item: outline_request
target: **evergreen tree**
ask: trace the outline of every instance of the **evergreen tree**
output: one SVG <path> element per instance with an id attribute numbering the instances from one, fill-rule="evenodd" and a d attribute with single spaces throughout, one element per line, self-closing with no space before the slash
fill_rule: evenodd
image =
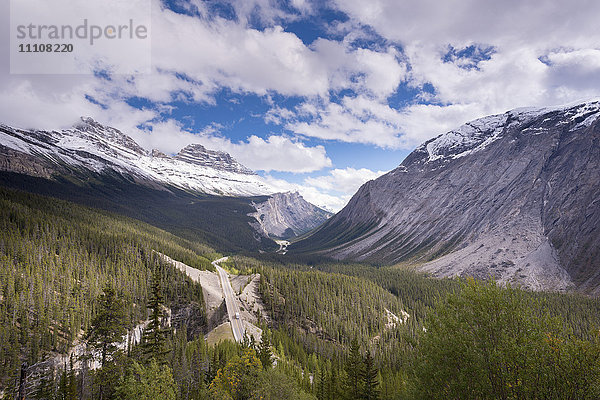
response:
<path id="1" fill-rule="evenodd" d="M 334 365 L 331 371 L 329 383 L 329 387 L 327 392 L 328 396 L 327 399 L 330 400 L 336 400 L 340 398 L 340 391 L 341 393 L 339 386 L 340 386 L 338 374 L 337 369 Z"/>
<path id="2" fill-rule="evenodd" d="M 99 307 L 98 312 L 91 322 L 91 326 L 86 336 L 87 344 L 95 351 L 100 351 L 101 360 L 101 366 L 104 366 L 117 348 L 116 343 L 120 342 L 126 333 L 123 302 L 116 294 L 114 289 L 110 286 L 106 286 L 103 293 L 98 299 Z"/>
<path id="3" fill-rule="evenodd" d="M 157 266 L 154 271 L 150 298 L 148 304 L 150 311 L 150 320 L 148 325 L 144 331 L 142 342 L 142 348 L 145 359 L 155 358 L 159 363 L 164 363 L 166 355 L 169 351 L 166 346 L 166 337 L 167 331 L 162 327 L 164 298 L 162 293 L 161 276 L 161 269 Z"/>
<path id="4" fill-rule="evenodd" d="M 66 363 L 65 363 L 64 367 L 60 375 L 58 388 L 58 392 L 56 398 L 56 400 L 67 400 L 68 398 L 68 373 Z"/>
<path id="5" fill-rule="evenodd" d="M 71 355 L 69 362 L 69 371 L 67 375 L 66 385 L 66 400 L 77 400 L 78 396 L 77 385 L 77 379 L 76 372 L 73 365 L 73 358 Z"/>
<path id="6" fill-rule="evenodd" d="M 135 361 L 131 369 L 127 374 L 122 384 L 116 390 L 116 395 L 118 399 L 125 400 L 176 400 L 176 385 L 173 377 L 171 368 L 165 365 L 161 366 L 153 359 L 147 367 L 143 366 Z"/>
<path id="7" fill-rule="evenodd" d="M 367 400 L 377 400 L 379 397 L 379 392 L 378 371 L 374 365 L 374 361 L 369 351 L 367 351 L 366 356 L 364 362 L 364 366 L 361 377 L 363 386 L 362 395 L 362 399 Z"/>
<path id="8" fill-rule="evenodd" d="M 54 369 L 49 369 L 43 373 L 38 384 L 34 394 L 34 399 L 39 400 L 50 400 L 54 398 Z"/>
<path id="9" fill-rule="evenodd" d="M 251 346 L 251 342 L 249 337 L 247 334 L 247 332 L 244 332 L 244 333 L 241 344 L 242 344 L 242 347 L 247 348 L 253 348 L 253 346 Z"/>
<path id="10" fill-rule="evenodd" d="M 272 358 L 271 345 L 267 330 L 265 329 L 262 334 L 261 341 L 258 348 L 258 357 L 264 369 L 268 369 L 272 367 Z"/>
<path id="11" fill-rule="evenodd" d="M 322 368 L 317 385 L 316 396 L 318 400 L 326 400 L 328 399 L 328 395 L 327 386 L 328 376 L 327 371 L 323 368 Z"/>
<path id="12" fill-rule="evenodd" d="M 344 397 L 349 400 L 359 399 L 362 391 L 362 382 L 361 378 L 363 366 L 359 345 L 357 340 L 353 339 L 350 346 L 350 351 L 345 366 L 345 370 L 346 374 L 344 382 Z"/>

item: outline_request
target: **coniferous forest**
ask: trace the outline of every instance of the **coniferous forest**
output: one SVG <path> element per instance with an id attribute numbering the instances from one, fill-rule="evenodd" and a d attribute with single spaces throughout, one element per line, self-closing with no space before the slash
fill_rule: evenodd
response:
<path id="1" fill-rule="evenodd" d="M 211 261 L 223 256 L 207 245 L 179 237 L 140 221 L 59 200 L 0 188 L 0 392 L 3 399 L 391 399 L 600 399 L 600 301 L 574 294 L 532 292 L 469 279 L 436 279 L 399 267 L 352 264 L 269 255 L 234 255 L 224 267 L 243 275 L 260 274 L 258 289 L 266 313 L 257 316 L 263 333 L 260 341 L 247 336 L 241 344 L 226 340 L 210 345 L 204 338 L 209 329 L 202 287 L 159 256 L 159 252 L 200 270 L 212 270 Z"/>

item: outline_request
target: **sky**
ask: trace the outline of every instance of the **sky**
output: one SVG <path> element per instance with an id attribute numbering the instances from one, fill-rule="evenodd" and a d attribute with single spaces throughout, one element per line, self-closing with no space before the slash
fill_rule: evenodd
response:
<path id="1" fill-rule="evenodd" d="M 8 57 L 0 60 L 0 122 L 21 128 L 56 129 L 71 127 L 81 116 L 90 116 L 102 123 L 122 130 L 144 147 L 174 154 L 189 143 L 200 143 L 209 148 L 225 151 L 284 191 L 299 191 L 307 200 L 337 212 L 363 183 L 395 168 L 418 144 L 476 118 L 526 106 L 554 106 L 600 96 L 600 2 L 593 0 L 459 0 L 318 0 L 131 0 L 69 0 L 72 11 L 62 18 L 149 18 L 148 66 L 128 72 L 125 64 L 144 59 L 138 53 L 116 48 L 99 63 L 80 56 L 85 73 L 12 74 Z M 9 0 L 2 0 L 2 39 L 0 43 L 6 56 L 14 47 Z M 32 13 L 52 19 L 52 13 L 35 2 L 51 7 L 55 0 L 12 0 L 27 3 Z M 91 50 L 104 51 L 101 43 Z M 124 2 L 131 8 L 119 11 Z"/>

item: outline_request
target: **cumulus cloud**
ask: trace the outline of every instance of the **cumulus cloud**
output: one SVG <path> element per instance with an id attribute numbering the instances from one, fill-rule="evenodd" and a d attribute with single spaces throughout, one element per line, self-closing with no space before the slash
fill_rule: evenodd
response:
<path id="1" fill-rule="evenodd" d="M 340 192 L 346 194 L 352 194 L 356 192 L 362 184 L 370 180 L 372 180 L 384 174 L 387 171 L 373 171 L 365 168 L 357 169 L 349 167 L 344 169 L 334 169 L 329 172 L 329 174 L 317 177 L 310 177 L 305 179 L 304 184 L 315 187 L 323 190 Z"/>
<path id="2" fill-rule="evenodd" d="M 210 149 L 227 152 L 244 165 L 255 171 L 279 171 L 301 173 L 313 172 L 331 166 L 332 164 L 323 146 L 307 146 L 303 143 L 281 135 L 273 135 L 263 138 L 253 135 L 243 141 L 235 142 L 220 134 L 221 126 L 213 124 L 198 132 L 192 132 L 184 129 L 178 121 L 170 119 L 164 121 L 145 123 L 145 129 L 140 129 L 133 127 L 128 130 L 133 138 L 144 147 L 149 149 L 156 148 L 168 154 L 174 154 L 189 144 L 198 143 Z"/>
<path id="3" fill-rule="evenodd" d="M 596 32 L 595 18 L 600 12 L 600 3 L 583 0 L 542 2 L 531 0 L 485 1 L 454 0 L 441 2 L 433 0 L 411 0 L 399 2 L 392 0 L 376 0 L 365 2 L 358 0 L 335 0 L 337 7 L 349 15 L 354 26 L 368 25 L 384 37 L 401 45 L 410 68 L 408 84 L 418 90 L 430 83 L 434 92 L 423 97 L 435 106 L 409 105 L 402 110 L 404 116 L 403 135 L 425 139 L 453 127 L 441 122 L 440 116 L 446 113 L 452 123 L 523 106 L 542 106 L 566 103 L 600 95 L 600 67 L 597 61 L 600 39 Z M 448 48 L 459 50 L 475 49 L 471 57 L 448 57 Z"/>
<path id="4" fill-rule="evenodd" d="M 399 148 L 405 144 L 401 135 L 402 114 L 382 101 L 360 95 L 355 97 L 345 96 L 339 103 L 333 102 L 306 102 L 299 105 L 292 114 L 289 110 L 276 109 L 272 111 L 278 118 L 271 118 L 272 122 L 285 120 L 285 128 L 299 135 L 327 140 L 335 140 L 345 142 L 372 144 L 384 148 Z"/>
<path id="5" fill-rule="evenodd" d="M 370 180 L 375 179 L 385 173 L 384 171 L 374 171 L 364 168 L 359 169 L 349 168 L 338 168 L 330 170 L 327 174 L 306 178 L 300 183 L 291 183 L 285 180 L 266 175 L 265 178 L 268 182 L 280 191 L 297 191 L 308 201 L 320 207 L 336 213 L 344 207 L 361 185 Z"/>
<path id="6" fill-rule="evenodd" d="M 399 41 L 404 44 L 421 42 L 438 44 L 453 43 L 465 45 L 475 42 L 488 43 L 511 44 L 515 46 L 557 44 L 562 44 L 575 47 L 596 45 L 598 41 L 597 35 L 592 35 L 600 5 L 586 0 L 564 0 L 541 3 L 535 0 L 508 0 L 500 2 L 492 0 L 450 0 L 442 2 L 435 0 L 408 0 L 400 2 L 393 0 L 374 0 L 367 2 L 359 0 L 335 0 L 337 7 L 358 21 L 371 26 L 386 37 Z"/>
<path id="7" fill-rule="evenodd" d="M 175 13 L 163 6 L 153 23 L 153 63 L 157 70 L 165 72 L 176 71 L 198 86 L 206 85 L 208 90 L 217 87 L 226 87 L 236 92 L 266 95 L 271 92 L 289 96 L 316 96 L 327 97 L 330 90 L 350 89 L 367 92 L 377 96 L 385 96 L 393 92 L 405 75 L 406 67 L 398 57 L 397 51 L 392 46 L 380 52 L 364 48 L 354 48 L 343 42 L 324 39 L 318 39 L 310 45 L 306 45 L 293 33 L 285 31 L 281 26 L 276 25 L 260 30 L 251 28 L 237 20 L 230 20 L 218 17 L 210 19 Z M 250 11 L 239 11 L 245 15 Z"/>

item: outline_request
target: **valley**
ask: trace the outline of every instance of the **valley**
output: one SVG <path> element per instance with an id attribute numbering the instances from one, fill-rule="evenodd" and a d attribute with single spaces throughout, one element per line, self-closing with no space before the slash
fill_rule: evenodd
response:
<path id="1" fill-rule="evenodd" d="M 134 399 L 139 391 L 169 393 L 172 399 L 314 399 L 559 398 L 596 399 L 600 394 L 600 310 L 598 270 L 598 143 L 600 107 L 597 102 L 556 109 L 516 110 L 474 121 L 420 145 L 394 170 L 363 185 L 341 211 L 334 215 L 305 201 L 298 193 L 272 192 L 254 181 L 262 179 L 226 154 L 191 145 L 174 156 L 146 152 L 121 132 L 89 120 L 62 132 L 26 131 L 2 126 L 0 189 L 0 391 L 2 398 L 51 399 Z M 239 186 L 233 183 L 242 175 L 250 177 Z"/>

